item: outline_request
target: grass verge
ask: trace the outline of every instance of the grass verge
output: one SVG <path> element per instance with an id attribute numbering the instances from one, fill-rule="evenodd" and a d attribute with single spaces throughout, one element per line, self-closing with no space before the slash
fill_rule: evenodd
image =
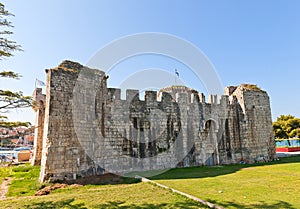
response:
<path id="1" fill-rule="evenodd" d="M 5 167 L 0 168 L 0 173 L 3 177 L 11 177 L 13 180 L 10 186 L 7 195 L 8 199 L 0 201 L 0 208 L 38 208 L 42 209 L 63 208 L 79 209 L 94 208 L 122 208 L 126 209 L 133 208 L 188 208 L 192 209 L 201 208 L 208 208 L 201 204 L 181 196 L 173 193 L 168 190 L 163 189 L 149 183 L 135 183 L 136 179 L 124 178 L 123 180 L 123 184 L 107 185 L 89 185 L 78 187 L 69 186 L 64 189 L 60 189 L 53 191 L 48 196 L 33 196 L 34 194 L 41 185 L 37 182 L 39 173 L 39 167 L 24 165 L 25 166 L 13 167 Z"/>
<path id="2" fill-rule="evenodd" d="M 299 197 L 300 191 L 300 156 L 295 157 L 283 158 L 280 161 L 256 165 L 237 165 L 218 167 L 201 167 L 174 169 L 153 178 L 157 182 L 200 198 L 227 208 L 245 208 L 249 209 L 253 208 L 300 208 L 300 201 Z"/>
<path id="3" fill-rule="evenodd" d="M 216 204 L 224 206 L 226 208 L 242 208 L 246 209 L 267 208 L 300 208 L 300 201 L 299 197 L 300 191 L 300 157 L 295 157 L 283 158 L 279 161 L 256 165 L 234 165 L 218 167 L 201 167 L 172 169 L 164 173 L 152 178 L 160 183 Z M 0 177 L 4 178 L 7 174 L 15 179 L 9 187 L 9 196 L 6 200 L 0 201 L 1 208 L 70 208 L 74 209 L 95 208 L 134 208 L 206 208 L 205 206 L 169 191 L 148 183 L 134 183 L 130 181 L 126 184 L 106 185 L 88 185 L 80 187 L 75 187 L 69 186 L 65 189 L 60 189 L 53 191 L 50 195 L 38 197 L 32 196 L 38 187 L 37 180 L 39 168 L 26 165 L 24 167 L 6 168 L 0 168 Z"/>
<path id="4" fill-rule="evenodd" d="M 10 176 L 10 169 L 7 167 L 1 167 L 0 165 L 0 185 L 2 183 L 3 179 Z"/>
<path id="5" fill-rule="evenodd" d="M 169 190 L 163 189 L 149 183 L 138 183 L 134 184 L 104 185 L 90 185 L 74 188 L 70 186 L 65 189 L 56 190 L 52 193 L 50 195 L 37 197 L 32 196 L 30 197 L 9 198 L 0 202 L 2 208 L 41 208 L 45 209 L 62 208 L 83 209 L 90 208 L 121 208 L 125 209 L 160 208 L 186 208 L 190 209 L 203 208 L 207 208 L 198 203 L 171 192 Z"/>
<path id="6" fill-rule="evenodd" d="M 9 187 L 8 192 L 6 195 L 7 197 L 18 196 L 25 196 L 34 195 L 34 194 L 38 188 L 39 189 L 40 185 L 38 182 L 39 170 L 40 170 L 38 166 L 32 166 L 29 164 L 25 164 L 17 167 L 1 167 L 0 170 L 0 176 L 1 184 L 3 179 L 3 178 L 8 177 L 12 178 L 12 180 Z"/>

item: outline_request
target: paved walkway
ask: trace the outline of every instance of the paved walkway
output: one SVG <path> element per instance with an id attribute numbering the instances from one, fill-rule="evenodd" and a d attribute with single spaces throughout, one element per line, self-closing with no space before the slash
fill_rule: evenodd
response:
<path id="1" fill-rule="evenodd" d="M 165 189 L 169 189 L 173 192 L 181 195 L 193 200 L 201 203 L 208 206 L 210 208 L 221 209 L 225 209 L 222 207 L 209 202 L 196 197 L 180 191 L 169 187 L 164 185 L 151 180 L 141 176 L 136 176 L 135 178 L 143 180 L 141 181 L 144 182 L 149 182 Z"/>
<path id="2" fill-rule="evenodd" d="M 0 184 L 0 200 L 5 200 L 6 198 L 6 194 L 8 191 L 8 187 L 11 181 L 11 178 L 7 177 L 8 178 L 4 178 L 2 184 Z"/>

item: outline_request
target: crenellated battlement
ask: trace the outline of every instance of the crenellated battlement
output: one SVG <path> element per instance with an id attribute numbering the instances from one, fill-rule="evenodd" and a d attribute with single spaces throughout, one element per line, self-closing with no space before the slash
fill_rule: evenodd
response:
<path id="1" fill-rule="evenodd" d="M 121 98 L 122 90 L 118 88 L 107 88 L 107 76 L 104 71 L 92 69 L 70 61 L 65 61 L 57 67 L 47 71 L 47 83 L 46 96 L 42 95 L 41 89 L 36 89 L 33 96 L 35 100 L 40 101 L 40 105 L 36 107 L 37 117 L 34 159 L 34 164 L 41 164 L 40 181 L 75 179 L 79 177 L 90 177 L 107 173 L 116 173 L 120 175 L 127 172 L 157 170 L 178 167 L 231 164 L 242 162 L 253 163 L 258 159 L 273 160 L 275 152 L 271 119 L 270 101 L 266 92 L 251 84 L 245 84 L 226 87 L 224 95 L 207 95 L 207 102 L 204 94 L 185 86 L 169 86 L 157 91 L 145 91 L 144 98 L 140 98 L 140 91 L 136 89 L 125 89 L 126 99 Z"/>
<path id="2" fill-rule="evenodd" d="M 158 103 L 164 100 L 165 101 L 170 101 L 179 103 L 190 104 L 194 103 L 197 104 L 219 104 L 221 103 L 221 99 L 219 99 L 217 95 L 209 95 L 208 97 L 208 101 L 206 101 L 205 95 L 202 93 L 197 92 L 196 90 L 190 91 L 182 91 L 184 90 L 178 91 L 173 92 L 172 93 L 171 88 L 167 88 L 168 90 L 169 91 L 164 91 L 164 89 L 160 90 L 159 92 L 150 90 L 146 90 L 142 99 L 140 97 L 140 91 L 136 89 L 126 89 L 126 95 L 125 99 L 121 99 L 122 91 L 122 89 L 116 88 L 107 88 L 107 99 L 110 101 L 119 100 L 124 101 L 128 103 L 132 102 L 133 100 L 138 101 L 144 101 L 148 104 L 154 103 Z M 226 95 L 222 95 L 224 102 L 224 98 L 228 98 L 228 96 Z"/>

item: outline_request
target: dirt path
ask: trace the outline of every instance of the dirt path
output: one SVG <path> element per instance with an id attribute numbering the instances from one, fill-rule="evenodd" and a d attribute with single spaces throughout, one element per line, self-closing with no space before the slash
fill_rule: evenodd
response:
<path id="1" fill-rule="evenodd" d="M 8 187 L 11 181 L 11 178 L 7 178 L 9 177 L 5 178 L 4 177 L 2 184 L 0 184 L 0 200 L 5 200 L 6 198 L 6 194 L 8 190 Z"/>

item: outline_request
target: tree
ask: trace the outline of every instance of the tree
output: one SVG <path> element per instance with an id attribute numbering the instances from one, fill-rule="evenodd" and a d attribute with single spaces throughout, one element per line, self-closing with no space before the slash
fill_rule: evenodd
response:
<path id="1" fill-rule="evenodd" d="M 277 118 L 277 121 L 273 122 L 273 127 L 275 138 L 287 138 L 300 137 L 300 119 L 295 117 L 296 116 L 288 115 L 279 115 L 281 116 Z"/>
<path id="2" fill-rule="evenodd" d="M 26 108 L 31 106 L 32 101 L 30 96 L 24 96 L 21 91 L 17 92 L 13 92 L 9 90 L 0 89 L 0 126 L 4 127 L 8 127 L 24 125 L 28 126 L 31 123 L 25 122 L 10 122 L 4 121 L 8 118 L 2 114 L 5 113 L 12 109 L 19 108 Z M 5 8 L 4 4 L 0 3 L 0 60 L 2 60 L 13 56 L 13 53 L 17 51 L 22 51 L 21 46 L 16 43 L 15 41 L 8 39 L 9 34 L 10 35 L 14 33 L 8 29 L 13 27 L 11 22 L 7 20 L 7 17 L 15 15 L 8 12 Z M 16 79 L 20 79 L 21 75 L 15 72 L 8 70 L 1 69 L 0 74 L 0 79 L 7 78 Z"/>

